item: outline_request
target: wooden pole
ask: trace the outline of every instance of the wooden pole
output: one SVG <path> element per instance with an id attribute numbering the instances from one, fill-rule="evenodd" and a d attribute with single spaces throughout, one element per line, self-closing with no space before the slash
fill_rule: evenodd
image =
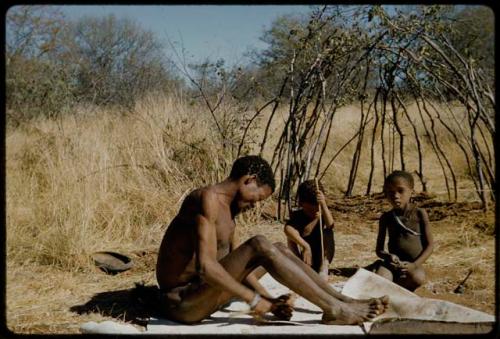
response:
<path id="1" fill-rule="evenodd" d="M 321 206 L 318 201 L 319 213 L 320 231 L 321 249 L 321 261 L 320 268 L 323 263 L 324 259 L 324 251 L 323 234 L 322 215 L 322 213 Z M 315 178 L 315 182 L 316 190 L 319 191 L 319 186 L 317 178 Z"/>

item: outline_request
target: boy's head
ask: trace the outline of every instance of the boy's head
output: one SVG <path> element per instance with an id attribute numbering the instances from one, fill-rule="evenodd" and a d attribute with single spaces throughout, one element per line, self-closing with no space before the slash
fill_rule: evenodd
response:
<path id="1" fill-rule="evenodd" d="M 299 186 L 297 190 L 297 198 L 299 206 L 303 209 L 306 214 L 312 218 L 314 217 L 319 210 L 318 203 L 316 195 L 316 185 L 315 180 L 309 180 L 302 182 Z M 324 190 L 322 185 L 318 182 L 319 189 L 323 192 Z"/>
<path id="2" fill-rule="evenodd" d="M 268 197 L 274 192 L 275 186 L 274 174 L 268 162 L 259 156 L 246 156 L 237 159 L 233 164 L 229 178 L 239 183 L 238 189 L 235 203 L 240 211 L 253 207 L 256 202 L 266 199 Z"/>
<path id="3" fill-rule="evenodd" d="M 384 192 L 387 198 L 391 204 L 394 208 L 399 208 L 404 209 L 409 202 L 413 194 L 414 190 L 414 183 L 413 176 L 409 173 L 405 171 L 401 171 L 394 171 L 388 176 L 387 176 L 384 182 Z"/>

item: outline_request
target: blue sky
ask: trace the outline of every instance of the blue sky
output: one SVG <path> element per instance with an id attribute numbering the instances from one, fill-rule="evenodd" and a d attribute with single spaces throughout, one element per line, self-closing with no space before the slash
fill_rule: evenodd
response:
<path id="1" fill-rule="evenodd" d="M 308 6 L 278 5 L 188 5 L 138 6 L 134 5 L 108 6 L 76 6 L 53 6 L 60 8 L 69 19 L 74 19 L 84 16 L 99 16 L 113 14 L 118 18 L 125 17 L 132 19 L 145 29 L 155 32 L 160 39 L 164 40 L 168 38 L 172 41 L 181 42 L 188 54 L 188 60 L 194 62 L 203 60 L 208 57 L 213 60 L 224 58 L 229 65 L 245 63 L 244 53 L 250 48 L 264 48 L 266 44 L 258 40 L 265 28 L 269 28 L 274 19 L 281 15 L 306 14 L 312 9 Z"/>

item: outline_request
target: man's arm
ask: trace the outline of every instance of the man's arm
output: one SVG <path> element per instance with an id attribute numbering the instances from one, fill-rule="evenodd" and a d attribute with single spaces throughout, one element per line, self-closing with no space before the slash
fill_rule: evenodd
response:
<path id="1" fill-rule="evenodd" d="M 252 301 L 255 296 L 255 292 L 242 284 L 232 277 L 217 260 L 217 242 L 215 222 L 219 206 L 215 196 L 210 192 L 203 192 L 201 197 L 202 213 L 196 217 L 197 229 L 197 249 L 196 264 L 198 272 L 207 283 L 226 291 L 239 297 L 248 303 Z"/>

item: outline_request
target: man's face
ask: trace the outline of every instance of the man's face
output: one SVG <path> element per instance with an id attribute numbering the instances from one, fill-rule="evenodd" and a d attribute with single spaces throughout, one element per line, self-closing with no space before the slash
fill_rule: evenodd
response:
<path id="1" fill-rule="evenodd" d="M 411 196 L 412 196 L 413 190 L 405 179 L 401 178 L 395 178 L 392 182 L 388 183 L 385 188 L 385 193 L 386 197 L 394 208 L 405 209 L 410 200 Z"/>
<path id="2" fill-rule="evenodd" d="M 255 176 L 248 176 L 243 182 L 238 192 L 237 199 L 237 205 L 240 212 L 245 211 L 254 207 L 256 203 L 263 200 L 267 198 L 272 194 L 272 190 L 270 186 L 266 184 L 262 185 L 259 185 Z"/>

